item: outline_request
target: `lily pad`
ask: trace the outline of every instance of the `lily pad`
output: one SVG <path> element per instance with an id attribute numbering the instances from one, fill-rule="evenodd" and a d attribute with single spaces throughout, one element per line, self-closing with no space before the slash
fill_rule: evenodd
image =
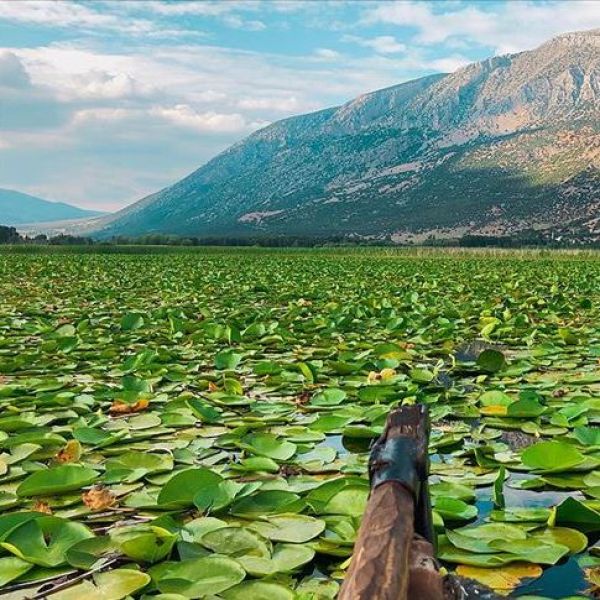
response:
<path id="1" fill-rule="evenodd" d="M 499 592 L 509 592 L 515 589 L 524 580 L 535 579 L 541 576 L 543 571 L 539 566 L 526 563 L 516 563 L 500 568 L 485 568 L 462 565 L 457 567 L 456 571 L 459 576 L 475 580 Z"/>
<path id="2" fill-rule="evenodd" d="M 17 557 L 17 556 L 0 557 L 0 586 L 4 586 L 23 575 L 33 568 L 34 565 L 30 562 Z"/>
<path id="3" fill-rule="evenodd" d="M 243 440 L 241 446 L 246 449 L 258 455 L 270 458 L 274 460 L 284 461 L 290 459 L 296 452 L 297 446 L 289 441 L 278 439 L 274 434 L 259 433 L 246 436 Z"/>
<path id="4" fill-rule="evenodd" d="M 74 465 L 65 465 L 33 472 L 19 485 L 16 491 L 17 495 L 21 497 L 44 496 L 62 494 L 70 491 L 77 490 L 96 481 L 99 474 L 98 471 L 85 467 Z"/>
<path id="5" fill-rule="evenodd" d="M 258 581 L 253 581 L 240 584 L 224 592 L 221 596 L 226 600 L 293 600 L 296 596 L 291 590 L 281 585 L 274 583 Z"/>
<path id="6" fill-rule="evenodd" d="M 110 537 L 124 555 L 135 561 L 143 563 L 154 563 L 166 558 L 170 553 L 178 537 L 164 528 L 152 525 L 136 525 L 134 526 L 117 528 L 110 532 Z"/>
<path id="7" fill-rule="evenodd" d="M 222 480 L 222 477 L 208 468 L 197 468 L 193 469 L 187 469 L 177 473 L 171 477 L 161 490 L 157 500 L 159 505 L 192 506 L 196 495 L 202 489 L 218 486 Z"/>
<path id="8" fill-rule="evenodd" d="M 531 446 L 524 451 L 521 458 L 525 465 L 534 469 L 549 472 L 556 472 L 568 470 L 582 463 L 585 458 L 576 448 L 571 445 L 564 442 L 556 441 L 544 441 Z"/>
<path id="9" fill-rule="evenodd" d="M 242 556 L 248 554 L 261 557 L 270 557 L 271 553 L 270 545 L 268 541 L 254 531 L 243 527 L 222 527 L 203 535 L 200 542 L 215 553 L 232 556 Z"/>
<path id="10" fill-rule="evenodd" d="M 4 549 L 21 559 L 33 564 L 45 567 L 56 567 L 66 563 L 66 552 L 74 545 L 82 540 L 93 537 L 92 532 L 82 524 L 53 516 L 44 516 L 26 521 L 11 531 L 0 544 Z"/>
<path id="11" fill-rule="evenodd" d="M 276 541 L 295 543 L 301 543 L 306 542 L 314 538 L 323 532 L 325 528 L 325 522 L 306 515 L 288 514 L 271 516 L 266 521 L 256 521 L 252 523 L 251 528 L 258 532 L 266 538 Z"/>
<path id="12" fill-rule="evenodd" d="M 272 514 L 296 512 L 300 512 L 305 505 L 298 494 L 284 490 L 266 490 L 242 498 L 233 504 L 230 510 L 231 514 L 247 518 L 261 517 L 265 515 Z"/>
<path id="13" fill-rule="evenodd" d="M 246 571 L 250 575 L 258 577 L 270 576 L 279 573 L 289 573 L 314 559 L 315 551 L 306 545 L 296 544 L 277 544 L 273 552 L 272 556 L 258 556 L 250 554 L 246 554 L 239 557 L 238 561 Z"/>
<path id="14" fill-rule="evenodd" d="M 147 574 L 133 569 L 122 568 L 94 574 L 93 579 L 93 583 L 89 581 L 85 581 L 77 585 L 58 592 L 53 595 L 56 600 L 79 600 L 84 597 L 87 600 L 122 600 L 129 597 L 134 593 L 142 589 L 150 582 L 150 578 Z"/>
<path id="15" fill-rule="evenodd" d="M 245 578 L 245 571 L 236 561 L 230 558 L 215 555 L 174 563 L 161 564 L 161 568 L 151 572 L 152 578 L 156 577 L 156 586 L 161 593 L 176 593 L 192 599 L 219 594 L 235 586 Z"/>

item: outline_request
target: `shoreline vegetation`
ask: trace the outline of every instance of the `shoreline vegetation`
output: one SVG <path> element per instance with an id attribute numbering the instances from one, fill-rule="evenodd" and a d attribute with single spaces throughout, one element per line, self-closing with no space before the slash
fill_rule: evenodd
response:
<path id="1" fill-rule="evenodd" d="M 382 259 L 410 261 L 467 260 L 518 261 L 558 262 L 567 261 L 600 261 L 600 253 L 597 249 L 577 248 L 540 248 L 456 247 L 399 246 L 395 247 L 355 246 L 327 246 L 313 247 L 207 246 L 127 245 L 105 244 L 71 245 L 42 245 L 36 244 L 4 245 L 0 244 L 0 255 L 136 255 L 190 255 L 205 256 L 220 255 L 224 256 L 237 255 L 241 257 L 258 255 L 287 257 L 318 256 L 363 257 L 367 259 Z"/>
<path id="2" fill-rule="evenodd" d="M 524 231 L 509 237 L 474 235 L 466 235 L 460 238 L 442 240 L 433 238 L 420 244 L 394 242 L 388 237 L 380 239 L 369 239 L 347 236 L 332 236 L 324 237 L 279 235 L 249 236 L 187 237 L 174 235 L 152 234 L 137 237 L 117 236 L 112 238 L 99 240 L 90 237 L 67 235 L 62 234 L 52 237 L 41 234 L 34 237 L 22 236 L 15 227 L 0 225 L 0 246 L 26 247 L 70 246 L 95 248 L 140 246 L 147 247 L 248 247 L 275 248 L 350 248 L 369 247 L 398 249 L 431 248 L 456 249 L 464 248 L 515 249 L 562 249 L 581 250 L 600 249 L 600 242 L 579 242 L 575 240 L 555 240 L 546 238 L 538 231 Z"/>

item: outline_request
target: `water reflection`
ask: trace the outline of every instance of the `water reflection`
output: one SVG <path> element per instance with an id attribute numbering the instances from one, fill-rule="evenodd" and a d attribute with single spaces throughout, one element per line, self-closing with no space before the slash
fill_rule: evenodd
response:
<path id="1" fill-rule="evenodd" d="M 350 453 L 357 454 L 361 454 L 369 452 L 373 440 L 370 438 L 353 438 L 345 437 L 340 434 L 335 435 L 327 435 L 325 439 L 320 445 L 334 448 L 338 453 L 338 456 L 342 457 Z"/>
<path id="2" fill-rule="evenodd" d="M 568 596 L 575 596 L 589 587 L 585 580 L 583 571 L 577 562 L 577 556 L 573 556 L 553 566 L 545 568 L 541 577 L 517 588 L 512 597 L 535 595 L 550 598 L 564 598 Z M 510 507 L 538 507 L 549 508 L 559 504 L 567 498 L 572 497 L 583 500 L 583 495 L 576 491 L 568 491 L 552 490 L 548 491 L 520 490 L 504 485 L 504 493 L 506 505 Z M 479 512 L 476 523 L 483 523 L 493 510 L 493 503 L 491 498 L 492 486 L 476 489 L 477 497 L 476 503 Z M 522 473 L 511 473 L 509 481 L 531 479 L 533 475 Z"/>
<path id="3" fill-rule="evenodd" d="M 513 488 L 505 485 L 503 490 L 507 506 L 524 507 L 552 507 L 571 497 L 584 501 L 585 497 L 581 492 L 570 490 L 565 491 L 561 490 L 542 490 L 538 491 L 534 490 L 522 490 Z M 519 481 L 533 479 L 536 477 L 526 473 L 512 473 L 508 481 Z"/>
<path id="4" fill-rule="evenodd" d="M 583 592 L 589 587 L 584 578 L 583 571 L 577 563 L 577 557 L 571 557 L 564 563 L 545 569 L 541 577 L 525 585 L 520 586 L 512 596 L 517 597 L 528 595 L 534 595 L 543 596 L 547 598 L 564 598 L 568 596 L 576 595 Z"/>

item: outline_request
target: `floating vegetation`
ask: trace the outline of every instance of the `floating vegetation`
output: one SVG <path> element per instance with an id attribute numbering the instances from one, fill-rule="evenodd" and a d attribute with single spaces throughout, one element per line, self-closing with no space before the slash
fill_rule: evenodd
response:
<path id="1" fill-rule="evenodd" d="M 600 261 L 592 257 L 530 258 L 526 255 L 415 255 L 385 251 L 206 251 L 159 254 L 0 253 L 0 584 L 4 592 L 55 599 L 119 600 L 124 598 L 327 599 L 337 595 L 369 493 L 366 470 L 370 443 L 381 433 L 389 410 L 403 404 L 426 403 L 431 411 L 431 494 L 439 540 L 438 555 L 447 567 L 507 594 L 520 590 L 539 597 L 561 593 L 542 585 L 554 570 L 574 564 L 577 575 L 564 582 L 564 597 L 598 588 L 600 564 L 596 542 L 600 528 Z"/>

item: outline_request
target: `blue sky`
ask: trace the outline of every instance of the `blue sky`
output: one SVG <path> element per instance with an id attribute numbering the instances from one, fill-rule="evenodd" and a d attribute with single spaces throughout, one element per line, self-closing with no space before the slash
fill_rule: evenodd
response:
<path id="1" fill-rule="evenodd" d="M 343 103 L 362 93 L 436 72 L 447 72 L 492 55 L 529 49 L 562 32 L 600 27 L 600 0 L 414 1 L 274 0 L 228 1 L 92 1 L 0 0 L 0 186 L 97 209 L 114 210 L 176 181 L 257 128 L 285 117 Z"/>

